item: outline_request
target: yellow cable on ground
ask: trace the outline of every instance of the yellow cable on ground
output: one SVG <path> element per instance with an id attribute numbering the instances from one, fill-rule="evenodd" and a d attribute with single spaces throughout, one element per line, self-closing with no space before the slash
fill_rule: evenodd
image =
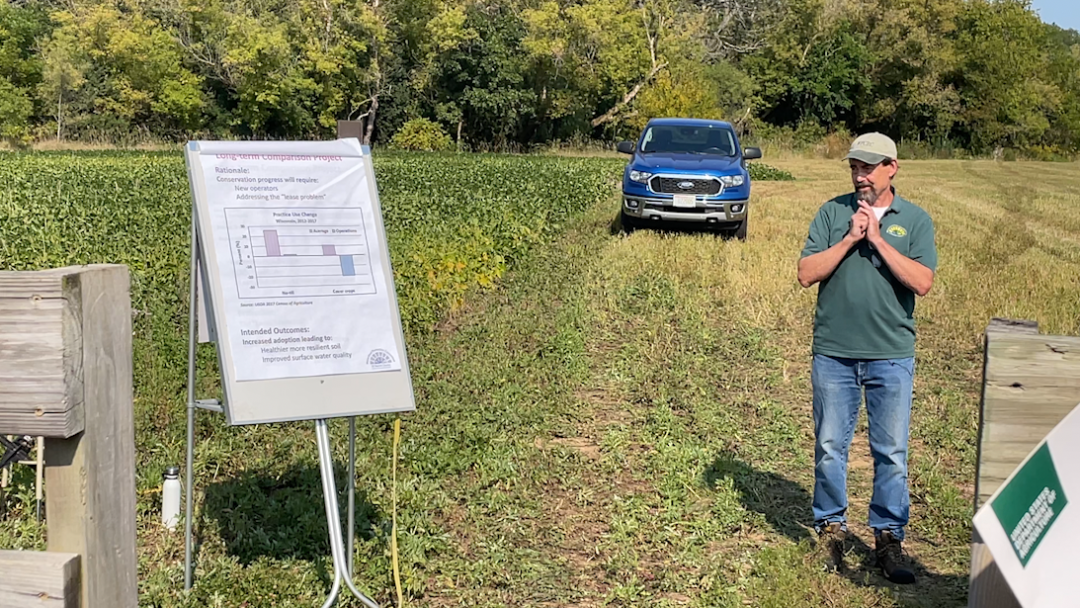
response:
<path id="1" fill-rule="evenodd" d="M 396 418 L 394 426 L 393 460 L 392 471 L 392 536 L 391 540 L 392 560 L 393 573 L 397 597 L 397 604 L 398 608 L 402 608 L 403 604 L 403 599 L 398 560 L 397 529 L 397 519 L 396 515 L 397 499 L 397 491 L 396 474 L 398 450 L 400 435 L 400 418 Z"/>

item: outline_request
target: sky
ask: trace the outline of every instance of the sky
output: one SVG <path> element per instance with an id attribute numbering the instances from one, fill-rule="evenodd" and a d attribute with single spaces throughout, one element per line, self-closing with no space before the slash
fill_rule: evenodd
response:
<path id="1" fill-rule="evenodd" d="M 1055 23 L 1064 29 L 1074 29 L 1080 31 L 1080 0 L 1033 0 L 1032 5 L 1044 22 Z"/>

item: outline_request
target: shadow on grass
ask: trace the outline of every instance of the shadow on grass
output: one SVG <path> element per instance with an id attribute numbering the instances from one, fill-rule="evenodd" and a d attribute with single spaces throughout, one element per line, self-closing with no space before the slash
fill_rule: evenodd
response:
<path id="1" fill-rule="evenodd" d="M 247 472 L 237 478 L 215 483 L 207 487 L 201 519 L 200 537 L 213 530 L 219 536 L 229 554 L 246 566 L 262 558 L 281 559 L 296 559 L 321 563 L 331 555 L 320 471 L 317 465 L 295 466 L 277 475 L 267 472 Z M 371 540 L 379 533 L 378 528 L 385 519 L 380 511 L 367 501 L 363 488 L 358 487 L 355 496 L 355 527 L 357 540 Z M 343 531 L 348 517 L 345 467 L 335 467 L 335 472 Z M 328 572 L 325 577 L 328 582 L 331 576 Z"/>
<path id="2" fill-rule="evenodd" d="M 740 501 L 747 510 L 760 513 L 774 530 L 797 543 L 817 536 L 813 533 L 812 496 L 801 485 L 772 472 L 760 471 L 740 460 L 732 453 L 722 452 L 704 472 L 704 483 L 713 490 L 722 480 L 730 479 Z M 920 562 L 905 551 L 905 556 L 918 578 L 915 585 L 897 585 L 888 581 L 877 567 L 872 547 L 854 534 L 849 534 L 849 551 L 846 561 L 847 567 L 842 575 L 856 585 L 894 588 L 905 598 L 914 601 L 904 605 L 923 606 L 966 606 L 968 583 L 967 576 L 944 575 L 930 571 Z"/>
<path id="3" fill-rule="evenodd" d="M 704 473 L 704 481 L 709 488 L 715 489 L 719 482 L 730 478 L 745 509 L 762 514 L 775 531 L 797 542 L 811 537 L 812 517 L 810 496 L 800 485 L 774 473 L 757 471 L 730 453 L 725 452 L 719 455 Z"/>

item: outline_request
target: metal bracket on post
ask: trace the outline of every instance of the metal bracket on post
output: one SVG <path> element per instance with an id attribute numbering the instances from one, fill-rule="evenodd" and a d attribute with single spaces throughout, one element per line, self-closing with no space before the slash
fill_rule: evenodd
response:
<path id="1" fill-rule="evenodd" d="M 197 408 L 219 413 L 224 413 L 224 410 L 219 400 L 214 399 L 209 400 L 198 400 L 194 403 Z"/>

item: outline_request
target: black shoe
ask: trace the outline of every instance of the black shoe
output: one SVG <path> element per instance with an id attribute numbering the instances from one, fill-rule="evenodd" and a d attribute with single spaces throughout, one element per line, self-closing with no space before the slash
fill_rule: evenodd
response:
<path id="1" fill-rule="evenodd" d="M 875 552 L 878 565 L 882 570 L 886 578 L 892 582 L 899 584 L 912 584 L 916 582 L 914 573 L 904 565 L 904 559 L 902 554 L 901 541 L 896 538 L 888 531 L 883 531 L 875 538 Z"/>
<path id="2" fill-rule="evenodd" d="M 822 549 L 826 557 L 826 565 L 828 570 L 835 572 L 843 569 L 844 565 L 843 560 L 845 552 L 845 546 L 847 534 L 843 529 L 841 523 L 831 523 L 819 531 L 819 545 Z"/>

